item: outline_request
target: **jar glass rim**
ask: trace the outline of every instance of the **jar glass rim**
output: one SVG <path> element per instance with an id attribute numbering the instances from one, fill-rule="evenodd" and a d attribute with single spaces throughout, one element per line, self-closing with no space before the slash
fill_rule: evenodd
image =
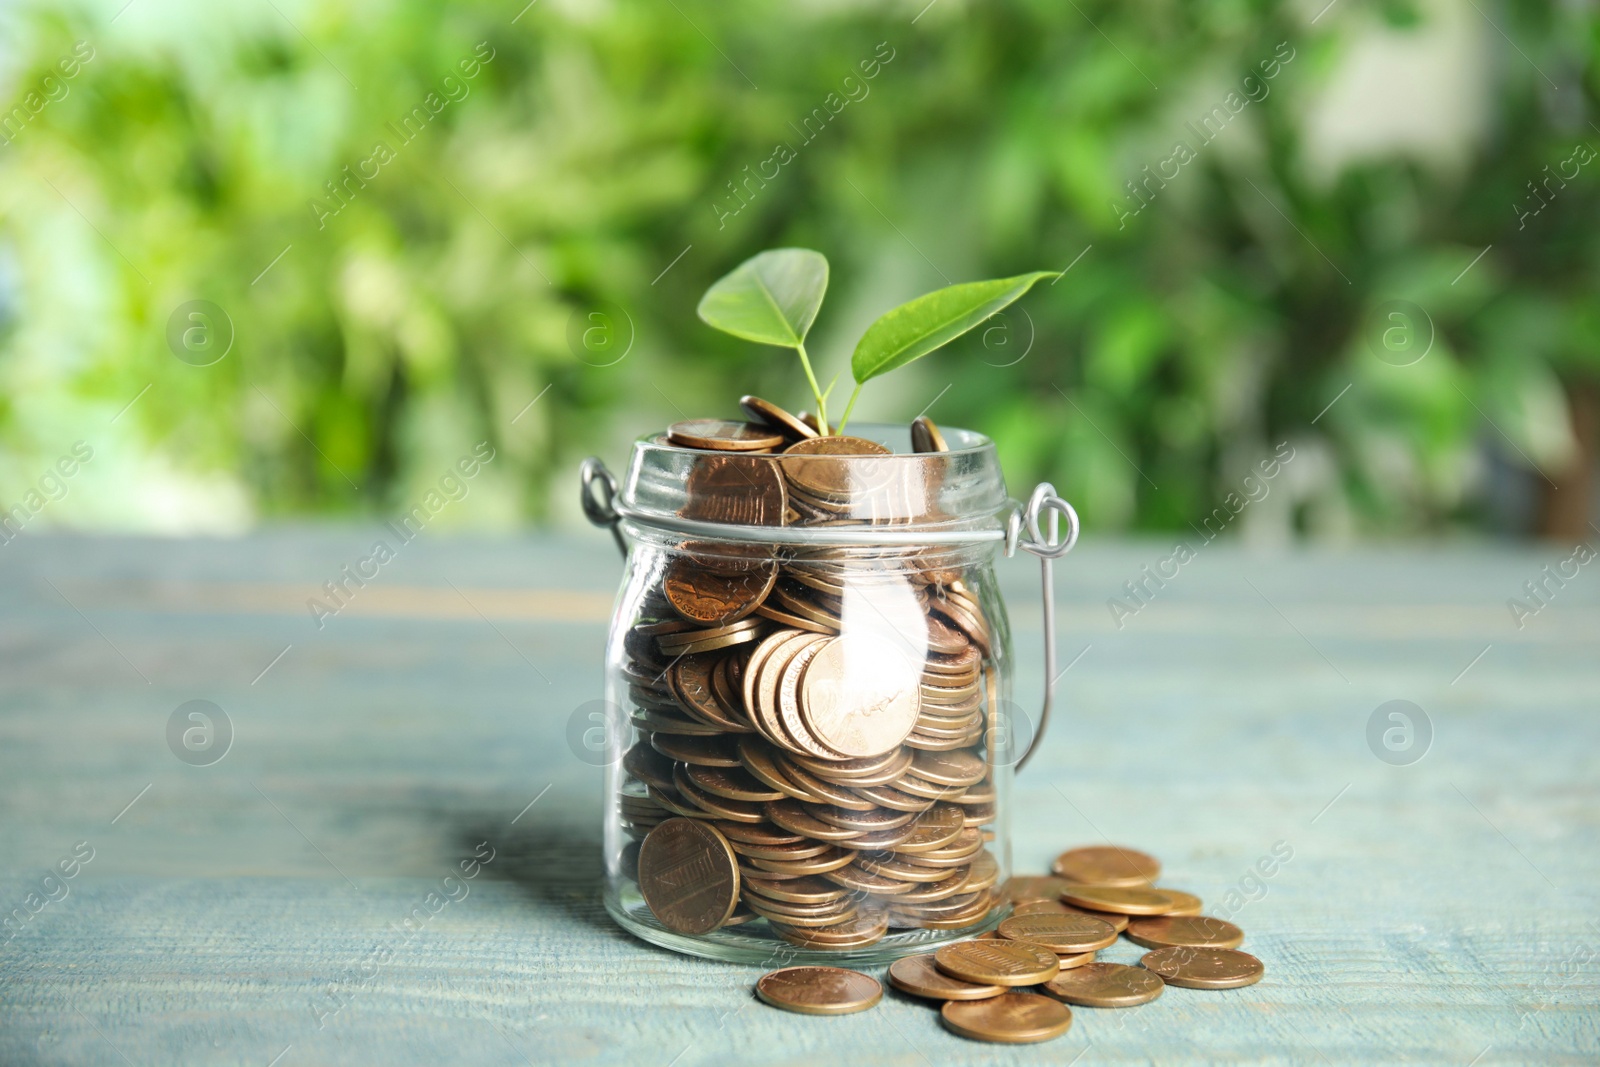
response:
<path id="1" fill-rule="evenodd" d="M 1003 539 L 1006 515 L 1014 505 L 1007 493 L 994 442 L 983 434 L 955 427 L 941 429 L 948 451 L 915 453 L 906 425 L 856 424 L 848 436 L 867 439 L 889 450 L 882 454 L 841 455 L 722 451 L 690 448 L 668 443 L 662 433 L 637 439 L 615 503 L 616 512 L 631 526 L 658 528 L 699 537 L 715 537 L 771 543 L 866 544 L 959 544 Z"/>

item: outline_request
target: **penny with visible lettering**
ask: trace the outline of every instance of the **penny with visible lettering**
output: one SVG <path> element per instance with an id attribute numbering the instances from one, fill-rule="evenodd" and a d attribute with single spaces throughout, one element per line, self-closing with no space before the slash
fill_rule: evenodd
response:
<path id="1" fill-rule="evenodd" d="M 677 933 L 703 934 L 720 927 L 733 913 L 740 899 L 740 878 L 736 854 L 725 836 L 705 822 L 686 818 L 671 818 L 655 826 L 644 839 L 639 852 L 639 885 L 649 909 L 664 926 Z"/>
<path id="2" fill-rule="evenodd" d="M 944 946 L 935 952 L 937 968 L 953 977 L 974 983 L 1007 986 L 1024 986 L 1046 982 L 1060 971 L 1058 955 L 1045 947 L 1024 942 L 998 939 L 966 941 Z"/>
<path id="3" fill-rule="evenodd" d="M 1111 925 L 1100 920 L 1081 915 L 1034 914 L 1007 918 L 998 926 L 1001 938 L 1041 945 L 1058 954 L 1079 954 L 1107 947 L 1115 943 L 1118 933 Z"/>

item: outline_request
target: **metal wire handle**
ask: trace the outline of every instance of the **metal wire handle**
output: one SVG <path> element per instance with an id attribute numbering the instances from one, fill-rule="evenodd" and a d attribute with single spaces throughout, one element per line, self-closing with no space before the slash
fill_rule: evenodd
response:
<path id="1" fill-rule="evenodd" d="M 1076 545 L 1080 530 L 1079 517 L 1071 504 L 1058 496 L 1052 484 L 1043 481 L 1035 488 L 1026 505 L 1017 506 L 1008 517 L 1003 536 L 1008 559 L 1020 548 L 1040 558 L 1041 565 L 1044 643 L 1044 695 L 1037 728 L 1026 752 L 1015 764 L 1019 771 L 1025 766 L 1045 734 L 1050 719 L 1056 675 L 1055 632 L 1055 611 L 1053 595 L 1053 563 Z M 608 527 L 623 557 L 627 556 L 626 543 L 619 529 L 621 516 L 615 504 L 618 488 L 617 480 L 598 457 L 589 457 L 580 468 L 582 508 L 592 525 Z M 1041 518 L 1048 513 L 1049 521 L 1048 537 L 1041 530 Z M 989 540 L 996 535 L 975 532 L 971 540 Z M 1065 517 L 1067 526 L 1065 538 L 1060 537 L 1060 520 Z"/>
<path id="2" fill-rule="evenodd" d="M 615 507 L 618 484 L 615 477 L 598 457 L 589 457 L 583 461 L 580 469 L 581 489 L 581 504 L 586 517 L 594 525 L 609 528 L 619 551 L 626 560 L 627 547 L 619 528 L 620 516 Z"/>
<path id="3" fill-rule="evenodd" d="M 1042 482 L 1034 490 L 1027 504 L 1014 510 L 1008 519 L 1005 542 L 1007 557 L 1013 556 L 1019 547 L 1040 558 L 1043 614 L 1045 686 L 1043 700 L 1037 728 L 1027 750 L 1016 764 L 1017 771 L 1023 769 L 1045 734 L 1051 715 L 1056 674 L 1055 610 L 1053 595 L 1053 562 L 1071 550 L 1080 535 L 1080 521 L 1072 505 L 1058 496 L 1050 483 Z M 1040 518 L 1047 511 L 1049 515 L 1049 536 L 1041 535 Z M 1064 516 L 1068 524 L 1065 538 L 1060 537 L 1059 523 Z M 1028 539 L 1021 539 L 1025 531 Z"/>

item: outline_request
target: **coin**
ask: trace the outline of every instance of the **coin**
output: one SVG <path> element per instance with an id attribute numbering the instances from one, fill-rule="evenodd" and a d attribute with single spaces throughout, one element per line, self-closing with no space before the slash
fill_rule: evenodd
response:
<path id="1" fill-rule="evenodd" d="M 817 841 L 847 841 L 858 836 L 860 831 L 834 826 L 816 819 L 805 804 L 789 799 L 766 804 L 764 810 L 766 818 L 776 826 Z"/>
<path id="2" fill-rule="evenodd" d="M 1224 989 L 1246 986 L 1259 981 L 1265 972 L 1260 960 L 1250 954 L 1234 949 L 1200 948 L 1176 946 L 1157 949 L 1141 957 L 1141 965 L 1158 975 L 1166 984 L 1201 989 Z"/>
<path id="3" fill-rule="evenodd" d="M 840 968 L 817 966 L 802 966 L 781 969 L 762 976 L 756 984 L 756 992 L 761 999 L 772 1006 L 799 1013 L 819 1015 L 840 1015 L 865 1010 L 877 1004 L 882 996 L 882 988 L 878 981 L 861 973 Z"/>
<path id="4" fill-rule="evenodd" d="M 983 760 L 969 752 L 958 751 L 946 753 L 919 752 L 913 757 L 912 768 L 918 776 L 928 781 L 940 784 L 966 786 L 975 784 L 983 779 L 988 769 Z"/>
<path id="5" fill-rule="evenodd" d="M 758 397 L 747 395 L 741 398 L 740 407 L 752 419 L 773 429 L 792 439 L 804 439 L 818 436 L 817 430 L 785 410 Z"/>
<path id="6" fill-rule="evenodd" d="M 975 983 L 1008 986 L 1026 986 L 1048 981 L 1059 971 L 1059 961 L 1055 953 L 1044 947 L 1023 942 L 1004 940 L 974 940 L 943 946 L 934 953 L 939 970 L 954 977 Z"/>
<path id="7" fill-rule="evenodd" d="M 1110 946 L 1117 940 L 1117 931 L 1109 924 L 1087 916 L 1036 914 L 1009 917 L 997 928 L 1002 938 L 1041 945 L 1058 954 L 1079 954 Z"/>
<path id="8" fill-rule="evenodd" d="M 1098 951 L 1087 951 L 1073 955 L 1060 955 L 1059 959 L 1062 972 L 1082 967 L 1094 962 Z"/>
<path id="9" fill-rule="evenodd" d="M 1214 917 L 1164 915 L 1130 920 L 1126 934 L 1131 941 L 1146 948 L 1156 949 L 1173 946 L 1181 946 L 1226 949 L 1236 948 L 1243 942 L 1244 932 L 1235 924 Z"/>
<path id="10" fill-rule="evenodd" d="M 854 850 L 828 845 L 819 841 L 822 851 L 815 853 L 805 850 L 809 854 L 801 856 L 797 853 L 791 854 L 793 858 L 772 859 L 751 855 L 752 863 L 762 869 L 785 873 L 809 875 L 826 874 L 851 864 L 857 854 Z"/>
<path id="11" fill-rule="evenodd" d="M 924 416 L 918 416 L 911 424 L 911 435 L 913 450 L 918 453 L 948 452 L 949 448 L 937 426 L 929 419 Z"/>
<path id="12" fill-rule="evenodd" d="M 751 457 L 723 454 L 699 456 L 691 469 L 685 482 L 685 503 L 680 512 L 683 518 L 715 524 L 771 526 L 783 525 L 788 507 L 786 483 L 772 463 Z"/>
<path id="13" fill-rule="evenodd" d="M 1203 903 L 1200 898 L 1187 892 L 1166 887 L 1153 887 L 1173 898 L 1174 906 L 1164 914 L 1182 916 L 1200 915 L 1203 907 Z"/>
<path id="14" fill-rule="evenodd" d="M 938 970 L 932 953 L 903 957 L 893 962 L 888 971 L 889 984 L 910 995 L 948 1001 L 978 1000 L 998 996 L 1005 992 L 1005 988 L 997 985 L 972 983 L 953 978 Z"/>
<path id="15" fill-rule="evenodd" d="M 842 900 L 848 895 L 848 891 L 819 877 L 808 876 L 795 879 L 774 880 L 756 876 L 744 878 L 741 884 L 744 889 L 780 902 L 804 904 L 826 904 Z"/>
<path id="16" fill-rule="evenodd" d="M 766 429 L 749 423 L 715 419 L 693 419 L 675 423 L 668 428 L 667 435 L 668 442 L 681 447 L 742 452 L 767 450 L 780 447 L 784 442 L 781 436 Z"/>
<path id="17" fill-rule="evenodd" d="M 947 803 L 939 803 L 916 817 L 910 825 L 914 828 L 910 835 L 894 846 L 896 852 L 914 854 L 933 851 L 946 847 L 958 839 L 966 828 L 959 806 Z"/>
<path id="18" fill-rule="evenodd" d="M 1060 895 L 1065 903 L 1096 910 L 1113 912 L 1128 915 L 1163 915 L 1173 903 L 1173 899 L 1165 893 L 1147 888 L 1123 887 L 1092 885 L 1073 885 Z"/>
<path id="19" fill-rule="evenodd" d="M 835 435 L 826 437 L 815 437 L 800 441 L 784 449 L 782 455 L 797 458 L 781 461 L 788 479 L 795 487 L 816 497 L 829 498 L 847 497 L 852 493 L 871 488 L 882 478 L 875 466 L 845 457 L 891 456 L 890 450 L 874 442 L 856 437 Z"/>
<path id="20" fill-rule="evenodd" d="M 807 730 L 825 749 L 846 757 L 869 757 L 890 751 L 908 736 L 916 722 L 919 705 L 916 676 L 906 658 L 893 643 L 875 633 L 868 632 L 829 640 L 810 662 L 802 680 L 801 698 Z"/>
<path id="21" fill-rule="evenodd" d="M 1053 865 L 1054 873 L 1072 882 L 1089 885 L 1137 887 L 1152 884 L 1160 872 L 1160 863 L 1155 858 L 1137 850 L 1112 845 L 1086 847 L 1067 851 L 1058 856 Z"/>
<path id="22" fill-rule="evenodd" d="M 742 768 L 725 768 L 690 765 L 685 768 L 685 776 L 693 786 L 714 796 L 745 802 L 762 802 L 782 799 L 784 794 L 760 781 Z"/>
<path id="23" fill-rule="evenodd" d="M 719 831 L 703 822 L 675 817 L 659 824 L 645 837 L 639 853 L 639 883 L 641 892 L 652 913 L 668 929 L 678 933 L 703 934 L 715 929 L 731 916 L 739 899 L 739 874 L 736 856 L 728 840 Z"/>
<path id="24" fill-rule="evenodd" d="M 828 950 L 840 950 L 873 944 L 886 934 L 888 927 L 887 912 L 859 912 L 854 918 L 829 926 L 809 928 L 792 927 L 769 921 L 773 928 L 784 940 L 797 945 Z"/>
<path id="25" fill-rule="evenodd" d="M 661 754 L 678 761 L 710 767 L 729 768 L 740 766 L 737 747 L 729 736 L 724 734 L 712 737 L 702 737 L 660 733 L 651 735 L 650 744 Z"/>
<path id="26" fill-rule="evenodd" d="M 1070 1004 L 1092 1007 L 1131 1007 L 1154 1000 L 1162 994 L 1165 984 L 1155 973 L 1144 968 L 1113 963 L 1095 962 L 1082 967 L 1064 971 L 1041 987 L 1046 995 Z"/>
<path id="27" fill-rule="evenodd" d="M 777 577 L 776 561 L 752 561 L 749 565 L 713 569 L 691 555 L 679 555 L 668 566 L 663 581 L 663 588 L 672 607 L 687 619 L 708 626 L 722 625 L 748 616 L 766 596 Z"/>
<path id="28" fill-rule="evenodd" d="M 1014 903 L 1045 900 L 1055 901 L 1070 887 L 1069 883 L 1058 877 L 1044 876 L 1014 876 L 1008 880 L 1003 889 L 1004 895 Z"/>
<path id="29" fill-rule="evenodd" d="M 1035 1043 L 1055 1038 L 1067 1032 L 1073 1022 L 1070 1009 L 1055 1000 L 1032 993 L 1012 992 L 984 1000 L 961 1002 L 947 1001 L 941 1009 L 941 1020 L 948 1029 L 961 1036 L 977 1040 L 996 1043 Z"/>
<path id="30" fill-rule="evenodd" d="M 1116 913 L 1077 908 L 1057 902 L 1057 906 L 1063 909 L 1063 913 L 1075 913 L 1089 916 L 1110 924 L 1120 934 L 1127 929 L 1130 920 L 1129 916 Z"/>

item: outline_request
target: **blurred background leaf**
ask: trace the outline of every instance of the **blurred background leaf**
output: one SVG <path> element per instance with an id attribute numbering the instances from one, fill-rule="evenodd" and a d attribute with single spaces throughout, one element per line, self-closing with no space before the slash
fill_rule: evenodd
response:
<path id="1" fill-rule="evenodd" d="M 906 421 L 920 412 L 995 436 L 1015 488 L 1049 477 L 1097 529 L 1188 530 L 1283 440 L 1297 451 L 1270 503 L 1246 513 L 1247 536 L 1426 536 L 1461 528 L 1585 538 L 1595 517 L 1600 408 L 1599 19 L 1593 5 L 1484 3 L 1055 2 L 658 2 L 335 0 L 236 5 L 117 0 L 91 8 L 30 4 L 5 8 L 7 112 L 0 151 L 0 508 L 11 508 L 80 439 L 95 457 L 38 520 L 109 529 L 229 532 L 266 519 L 389 514 L 408 507 L 482 439 L 497 455 L 448 521 L 483 526 L 576 521 L 575 462 L 593 451 L 620 465 L 627 440 L 685 416 L 732 416 L 744 391 L 806 407 L 800 368 L 698 323 L 693 309 L 708 283 L 763 247 L 813 246 L 833 262 L 833 287 L 810 344 L 823 383 L 845 368 L 855 339 L 885 309 L 941 285 L 1041 268 L 1071 270 L 980 330 L 865 391 L 855 419 Z M 221 306 L 235 334 L 228 355 L 207 367 L 177 359 L 167 338 L 176 309 L 194 299 Z M 1418 308 L 1425 355 L 1374 348 L 1395 300 Z"/>

